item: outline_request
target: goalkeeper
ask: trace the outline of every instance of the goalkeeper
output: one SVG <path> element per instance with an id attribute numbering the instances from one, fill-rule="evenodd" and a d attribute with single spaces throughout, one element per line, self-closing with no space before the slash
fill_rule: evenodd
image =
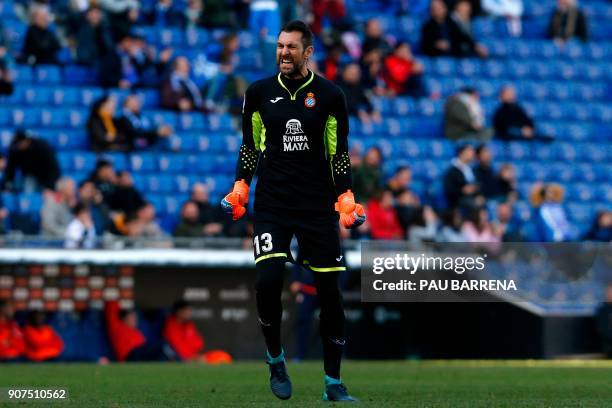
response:
<path id="1" fill-rule="evenodd" d="M 259 320 L 265 338 L 272 391 L 278 398 L 287 399 L 291 397 L 292 388 L 285 364 L 285 354 L 281 344 L 280 328 L 282 311 L 281 296 L 285 263 L 291 260 L 290 241 L 295 234 L 299 247 L 299 262 L 313 271 L 320 305 L 320 328 L 323 345 L 325 380 L 324 401 L 354 401 L 340 380 L 340 366 L 344 343 L 344 315 L 338 283 L 339 272 L 346 269 L 340 246 L 338 219 L 344 227 L 351 228 L 362 224 L 366 220 L 362 206 L 355 203 L 351 187 L 351 171 L 348 150 L 348 117 L 344 95 L 336 85 L 306 68 L 313 53 L 313 34 L 302 21 L 292 21 L 284 26 L 278 36 L 276 56 L 280 72 L 276 75 L 253 83 L 246 91 L 243 109 L 243 142 L 239 152 L 236 181 L 233 190 L 222 201 L 223 209 L 237 219 L 245 215 L 250 183 L 257 168 L 258 177 L 254 207 L 254 252 L 256 268 L 256 298 Z"/>

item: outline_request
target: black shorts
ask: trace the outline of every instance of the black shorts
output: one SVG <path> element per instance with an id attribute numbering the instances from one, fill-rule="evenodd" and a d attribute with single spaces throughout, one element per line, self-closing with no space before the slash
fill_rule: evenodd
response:
<path id="1" fill-rule="evenodd" d="M 301 264 L 316 272 L 334 272 L 347 270 L 340 243 L 338 217 L 333 215 L 307 217 L 284 214 L 275 214 L 257 211 L 254 218 L 254 255 L 256 264 L 271 258 L 284 258 L 289 261 Z M 299 248 L 297 261 L 293 260 L 290 250 L 291 239 L 295 235 Z"/>

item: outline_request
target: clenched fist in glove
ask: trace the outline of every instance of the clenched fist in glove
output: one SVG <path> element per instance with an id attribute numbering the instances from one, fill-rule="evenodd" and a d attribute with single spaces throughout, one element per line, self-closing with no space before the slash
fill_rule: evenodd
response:
<path id="1" fill-rule="evenodd" d="M 233 190 L 222 199 L 221 203 L 224 213 L 231 214 L 234 221 L 242 217 L 246 212 L 245 204 L 248 202 L 249 187 L 243 179 L 235 181 Z"/>
<path id="2" fill-rule="evenodd" d="M 341 224 L 346 228 L 352 228 L 357 227 L 364 223 L 366 219 L 366 215 L 362 205 L 355 203 L 354 195 L 351 190 L 348 190 L 339 196 L 336 204 L 335 202 L 335 211 L 339 212 Z"/>

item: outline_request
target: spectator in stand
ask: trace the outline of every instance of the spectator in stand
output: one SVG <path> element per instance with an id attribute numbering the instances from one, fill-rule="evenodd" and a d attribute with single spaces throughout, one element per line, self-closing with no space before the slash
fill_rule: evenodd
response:
<path id="1" fill-rule="evenodd" d="M 536 134 L 534 121 L 517 101 L 517 96 L 516 89 L 510 85 L 506 85 L 501 90 L 499 96 L 500 100 L 500 104 L 494 114 L 493 121 L 496 137 L 507 140 L 538 140 L 549 141 L 553 139 L 549 136 Z"/>
<path id="2" fill-rule="evenodd" d="M 438 226 L 439 222 L 436 214 L 432 208 L 428 206 L 423 206 L 420 216 L 407 230 L 407 235 L 410 242 L 416 244 L 427 242 L 434 242 L 436 239 L 438 231 Z"/>
<path id="3" fill-rule="evenodd" d="M 27 131 L 18 128 L 10 144 L 6 168 L 4 173 L 3 186 L 4 189 L 11 189 L 22 190 L 28 193 L 45 189 L 53 190 L 60 175 L 60 167 L 54 149 L 44 140 L 36 138 L 33 134 Z M 16 178 L 19 171 L 21 174 L 21 180 Z"/>
<path id="4" fill-rule="evenodd" d="M 108 52 L 103 59 L 100 70 L 101 74 L 102 85 L 106 87 L 119 87 L 125 89 L 130 89 L 148 86 L 152 87 L 157 85 L 166 66 L 172 55 L 172 49 L 166 49 L 162 51 L 156 57 L 156 50 L 145 42 L 143 38 L 129 34 L 120 39 L 116 47 Z"/>
<path id="5" fill-rule="evenodd" d="M 28 321 L 23 330 L 25 345 L 25 355 L 29 360 L 39 362 L 53 360 L 59 357 L 64 349 L 64 343 L 62 339 L 54 329 L 45 322 L 46 318 L 45 313 L 41 311 L 32 311 L 29 316 Z"/>
<path id="6" fill-rule="evenodd" d="M 372 199 L 379 191 L 382 185 L 382 154 L 379 148 L 375 146 L 369 148 L 365 155 L 363 164 L 353 170 L 353 187 L 356 200 L 360 202 L 366 202 Z"/>
<path id="7" fill-rule="evenodd" d="M 200 222 L 198 206 L 192 201 L 188 201 L 183 204 L 181 211 L 181 218 L 179 223 L 176 227 L 173 234 L 176 237 L 204 237 L 204 224 Z"/>
<path id="8" fill-rule="evenodd" d="M 176 353 L 182 361 L 187 361 L 198 360 L 201 356 L 204 350 L 204 340 L 198 331 L 192 319 L 193 310 L 190 304 L 182 299 L 173 304 L 171 314 L 167 317 L 164 325 L 163 334 L 164 339 Z"/>
<path id="9" fill-rule="evenodd" d="M 203 0 L 188 0 L 186 7 L 184 11 L 186 29 L 193 29 L 197 27 L 200 23 L 203 9 Z"/>
<path id="10" fill-rule="evenodd" d="M 121 133 L 115 118 L 117 103 L 117 98 L 111 95 L 106 95 L 95 101 L 92 106 L 86 126 L 87 126 L 90 148 L 95 151 L 129 151 L 130 145 L 125 134 Z"/>
<path id="11" fill-rule="evenodd" d="M 341 45 L 334 45 L 327 53 L 324 60 L 322 64 L 323 68 L 323 76 L 327 79 L 331 81 L 337 81 L 341 67 L 340 67 L 343 55 L 345 54 L 345 48 Z"/>
<path id="12" fill-rule="evenodd" d="M 412 180 L 412 171 L 410 167 L 406 166 L 399 166 L 395 171 L 392 177 L 387 181 L 386 189 L 392 192 L 395 198 L 396 198 L 405 192 L 410 190 L 410 184 Z"/>
<path id="13" fill-rule="evenodd" d="M 137 238 L 142 236 L 144 225 L 142 221 L 138 216 L 136 212 L 131 213 L 118 213 L 113 217 L 109 232 L 112 236 L 118 236 L 130 238 Z"/>
<path id="14" fill-rule="evenodd" d="M 372 239 L 384 239 L 388 240 L 399 239 L 403 239 L 405 235 L 402 229 L 397 212 L 394 206 L 394 201 L 393 194 L 386 190 L 379 193 L 377 197 L 368 201 L 367 210 L 370 227 L 370 234 Z"/>
<path id="15" fill-rule="evenodd" d="M 9 216 L 9 212 L 5 206 L 1 194 L 0 197 L 0 235 L 2 235 L 6 233 L 7 229 L 7 224 L 6 222 Z"/>
<path id="16" fill-rule="evenodd" d="M 451 42 L 456 26 L 448 16 L 448 10 L 446 4 L 441 0 L 432 0 L 430 6 L 430 19 L 422 26 L 421 33 L 421 49 L 424 54 L 432 57 L 452 54 Z"/>
<path id="17" fill-rule="evenodd" d="M 471 167 L 472 162 L 475 154 L 474 148 L 470 145 L 465 144 L 458 147 L 456 157 L 452 160 L 451 165 L 447 170 L 444 175 L 443 183 L 444 187 L 444 192 L 448 206 L 452 208 L 462 207 L 469 208 L 482 204 L 482 200 L 476 178 Z"/>
<path id="18" fill-rule="evenodd" d="M 596 328 L 601 340 L 602 350 L 608 358 L 612 358 L 612 283 L 608 283 L 605 290 L 604 302 L 596 309 L 595 318 Z"/>
<path id="19" fill-rule="evenodd" d="M 237 25 L 235 15 L 232 9 L 228 5 L 227 0 L 203 0 L 202 12 L 200 16 L 200 24 L 209 29 L 222 28 L 220 29 L 235 28 Z"/>
<path id="20" fill-rule="evenodd" d="M 199 89 L 195 83 L 190 77 L 190 65 L 188 61 L 185 57 L 177 57 L 173 65 L 173 70 L 168 79 L 162 84 L 161 91 L 161 105 L 165 108 L 183 112 L 195 110 L 200 110 L 204 108 L 202 95 Z"/>
<path id="21" fill-rule="evenodd" d="M 461 215 L 461 211 L 457 208 L 446 211 L 442 216 L 442 227 L 436 237 L 436 242 L 449 243 L 465 243 L 467 239 L 462 230 L 463 220 Z"/>
<path id="22" fill-rule="evenodd" d="M 79 25 L 76 32 L 76 59 L 78 63 L 89 66 L 96 66 L 101 63 L 103 59 L 114 47 L 111 33 L 109 28 L 100 9 L 96 7 L 90 7 L 85 13 L 85 18 L 79 21 Z"/>
<path id="23" fill-rule="evenodd" d="M 58 64 L 57 54 L 60 50 L 61 46 L 58 38 L 54 31 L 49 28 L 51 21 L 51 17 L 48 6 L 38 4 L 33 6 L 31 10 L 30 24 L 25 35 L 23 49 L 21 55 L 21 61 L 28 64 Z"/>
<path id="24" fill-rule="evenodd" d="M 536 225 L 539 235 L 539 239 L 543 242 L 560 242 L 571 241 L 575 239 L 576 235 L 573 227 L 568 220 L 564 209 L 562 203 L 564 196 L 564 190 L 560 185 L 554 184 L 542 185 L 536 184 L 532 191 L 532 203 L 536 209 Z"/>
<path id="25" fill-rule="evenodd" d="M 521 19 L 523 12 L 523 0 L 482 0 L 482 7 L 484 11 L 493 16 L 506 19 L 508 32 L 512 37 L 520 37 L 522 30 Z"/>
<path id="26" fill-rule="evenodd" d="M 485 58 L 489 55 L 487 48 L 477 42 L 473 36 L 471 20 L 472 18 L 472 4 L 467 0 L 460 0 L 455 3 L 454 10 L 450 17 L 456 25 L 457 29 L 451 38 L 451 48 L 454 55 L 461 57 L 470 57 L 477 56 L 481 58 Z"/>
<path id="27" fill-rule="evenodd" d="M 147 117 L 142 115 L 142 102 L 140 96 L 134 94 L 130 94 L 124 99 L 122 115 L 116 122 L 116 125 L 118 133 L 124 135 L 126 141 L 130 149 L 141 149 L 153 146 L 161 139 L 165 139 L 172 135 L 173 131 L 171 127 L 167 125 L 157 126 L 151 123 Z"/>
<path id="28" fill-rule="evenodd" d="M 13 76 L 9 66 L 11 61 L 9 52 L 8 47 L 8 42 L 4 33 L 3 27 L 0 22 L 0 97 L 6 95 L 12 95 L 14 91 Z"/>
<path id="29" fill-rule="evenodd" d="M 585 43 L 588 39 L 588 26 L 586 16 L 577 6 L 575 0 L 557 0 L 557 8 L 551 17 L 549 25 L 549 35 L 557 44 L 562 45 L 567 41 L 574 37 L 579 39 Z"/>
<path id="30" fill-rule="evenodd" d="M 101 192 L 97 188 L 95 184 L 92 180 L 87 179 L 80 183 L 78 193 L 78 199 L 90 212 L 94 227 L 97 234 L 101 235 L 106 232 L 110 224 L 110 216 L 108 207 L 104 202 L 104 198 Z"/>
<path id="31" fill-rule="evenodd" d="M 322 30 L 322 24 L 324 17 L 328 17 L 333 26 L 338 26 L 345 18 L 347 13 L 345 2 L 344 0 L 312 0 L 311 5 L 311 9 L 313 16 L 313 21 L 310 26 L 312 32 L 316 35 L 320 35 Z"/>
<path id="32" fill-rule="evenodd" d="M 153 361 L 166 360 L 170 358 L 169 350 L 164 350 L 164 344 L 148 342 L 143 334 L 138 328 L 138 319 L 135 310 L 121 310 L 117 301 L 106 302 L 105 309 L 105 316 L 107 332 L 112 348 L 118 361 Z"/>
<path id="33" fill-rule="evenodd" d="M 344 69 L 342 73 L 342 79 L 338 82 L 338 86 L 342 89 L 346 98 L 349 115 L 359 117 L 362 123 L 368 123 L 372 122 L 379 123 L 382 119 L 379 111 L 374 108 L 366 91 L 361 82 L 361 71 L 359 65 L 355 63 L 349 63 Z"/>
<path id="34" fill-rule="evenodd" d="M 383 60 L 382 55 L 379 50 L 375 49 L 363 55 L 360 62 L 362 73 L 362 83 L 365 88 L 372 91 L 375 95 L 382 96 L 386 96 L 388 93 L 383 77 Z"/>
<path id="35" fill-rule="evenodd" d="M 366 22 L 365 29 L 365 36 L 362 48 L 363 56 L 373 50 L 378 50 L 383 57 L 391 53 L 393 49 L 389 41 L 384 36 L 379 20 L 375 18 L 371 18 Z"/>
<path id="36" fill-rule="evenodd" d="M 204 228 L 204 235 L 209 236 L 219 236 L 223 231 L 223 222 L 227 220 L 227 217 L 224 217 L 225 214 L 220 213 L 218 206 L 210 205 L 208 188 L 203 183 L 196 183 L 192 186 L 192 190 L 190 200 L 194 202 L 198 208 L 198 219 Z M 231 225 L 237 224 L 234 221 Z"/>
<path id="37" fill-rule="evenodd" d="M 96 4 L 104 10 L 105 10 L 110 26 L 114 41 L 116 41 L 126 36 L 132 31 L 132 27 L 137 21 L 139 17 L 139 10 L 140 6 L 138 0 L 97 0 Z"/>
<path id="38" fill-rule="evenodd" d="M 156 214 L 155 207 L 150 203 L 146 203 L 137 210 L 137 216 L 141 221 L 143 225 L 142 231 L 140 235 L 142 238 L 146 238 L 155 239 L 165 238 L 167 235 L 162 229 L 156 220 Z"/>
<path id="39" fill-rule="evenodd" d="M 41 211 L 41 233 L 47 236 L 58 238 L 64 238 L 69 224 L 72 219 L 72 212 L 77 202 L 75 182 L 71 178 L 65 177 L 60 179 L 57 183 L 56 191 L 46 190 L 43 196 L 43 205 Z"/>
<path id="40" fill-rule="evenodd" d="M 146 203 L 141 193 L 134 185 L 133 179 L 131 175 L 128 171 L 121 171 L 118 175 L 116 184 L 113 192 L 109 199 L 109 206 L 111 210 L 119 211 L 127 214 L 132 213 L 136 213 L 140 208 L 144 207 Z"/>
<path id="41" fill-rule="evenodd" d="M 229 112 L 235 115 L 241 114 L 243 98 L 246 88 L 246 82 L 236 71 L 238 62 L 238 58 L 236 54 L 240 46 L 238 34 L 230 33 L 223 37 L 221 41 L 223 45 L 221 52 L 218 57 L 219 68 L 216 74 L 210 78 L 206 84 L 204 93 L 205 103 L 205 109 L 210 112 Z"/>
<path id="42" fill-rule="evenodd" d="M 387 189 L 393 193 L 397 205 L 395 206 L 400 224 L 404 231 L 409 231 L 411 226 L 416 225 L 423 225 L 423 207 L 418 196 L 412 192 L 406 189 L 402 190 L 397 194 L 392 190 Z"/>
<path id="43" fill-rule="evenodd" d="M 596 216 L 592 226 L 589 231 L 585 234 L 584 240 L 592 241 L 611 242 L 612 240 L 612 211 L 607 211 L 603 210 L 598 212 Z"/>
<path id="44" fill-rule="evenodd" d="M 77 203 L 73 210 L 74 217 L 67 227 L 65 234 L 64 248 L 74 249 L 78 248 L 91 249 L 96 247 L 96 231 L 89 208 L 84 203 Z"/>
<path id="45" fill-rule="evenodd" d="M 95 168 L 89 178 L 89 180 L 93 182 L 96 188 L 102 195 L 103 203 L 109 206 L 111 199 L 115 192 L 117 181 L 117 176 L 112 163 L 107 160 L 102 159 L 102 160 L 97 161 Z"/>
<path id="46" fill-rule="evenodd" d="M 496 210 L 496 219 L 492 222 L 493 230 L 495 231 L 500 235 L 503 242 L 520 242 L 524 240 L 520 231 L 520 225 L 515 216 L 514 215 L 514 210 L 511 204 L 507 202 L 502 202 L 497 205 Z"/>
<path id="47" fill-rule="evenodd" d="M 147 17 L 147 19 L 151 25 L 155 25 L 162 28 L 169 27 L 184 27 L 186 20 L 186 16 L 181 10 L 182 5 L 178 5 L 172 0 L 158 0 L 153 9 Z"/>
<path id="48" fill-rule="evenodd" d="M 14 310 L 12 305 L 9 300 L 0 300 L 0 362 L 18 360 L 25 352 L 25 344 L 22 332 L 18 324 L 14 319 Z"/>
<path id="49" fill-rule="evenodd" d="M 427 96 L 427 92 L 423 80 L 422 75 L 424 71 L 423 65 L 414 58 L 409 44 L 406 42 L 399 42 L 396 45 L 392 54 L 386 57 L 384 62 L 383 77 L 389 90 L 392 95 L 406 95 L 418 98 Z"/>
<path id="50" fill-rule="evenodd" d="M 477 90 L 466 86 L 457 93 L 450 96 L 447 100 L 444 109 L 444 128 L 445 134 L 448 139 L 457 141 L 464 140 L 470 140 L 487 141 L 491 139 L 493 131 L 489 128 L 485 127 L 485 117 L 483 109 L 480 103 L 480 96 Z"/>
<path id="51" fill-rule="evenodd" d="M 500 172 L 496 174 L 492 161 L 493 162 L 491 150 L 485 145 L 481 145 L 476 148 L 477 163 L 473 170 L 478 183 L 480 192 L 488 199 L 496 199 L 501 200 L 514 199 L 516 194 L 516 186 L 515 171 L 513 166 L 509 164 L 504 164 L 500 170 Z"/>
<path id="52" fill-rule="evenodd" d="M 501 241 L 501 232 L 494 228 L 489 221 L 487 209 L 481 207 L 472 209 L 468 218 L 463 224 L 462 231 L 466 238 L 466 242 L 477 244 L 481 243 L 486 244 L 496 244 L 494 245 L 483 245 L 483 248 L 486 248 L 490 250 L 495 250 L 500 247 L 498 245 Z"/>

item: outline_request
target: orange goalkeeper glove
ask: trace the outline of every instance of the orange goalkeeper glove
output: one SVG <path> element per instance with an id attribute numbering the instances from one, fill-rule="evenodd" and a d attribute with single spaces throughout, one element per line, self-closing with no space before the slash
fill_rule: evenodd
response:
<path id="1" fill-rule="evenodd" d="M 348 190 L 339 196 L 336 204 L 335 202 L 335 211 L 339 212 L 341 224 L 346 228 L 352 228 L 357 227 L 364 223 L 366 219 L 366 215 L 362 205 L 355 203 L 354 195 L 351 190 Z"/>
<path id="2" fill-rule="evenodd" d="M 225 213 L 231 214 L 234 221 L 239 219 L 246 213 L 246 209 L 244 205 L 248 202 L 249 187 L 243 179 L 235 181 L 233 190 L 222 199 L 221 204 L 222 208 Z"/>

